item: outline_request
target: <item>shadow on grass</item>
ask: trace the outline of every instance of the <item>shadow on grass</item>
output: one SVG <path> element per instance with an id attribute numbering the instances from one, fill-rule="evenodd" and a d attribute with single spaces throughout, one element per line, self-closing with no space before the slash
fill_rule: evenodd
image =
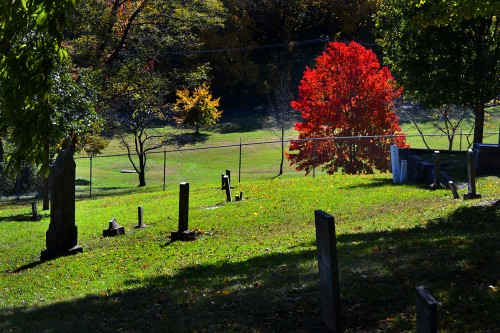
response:
<path id="1" fill-rule="evenodd" d="M 39 214 L 37 219 L 34 219 L 32 213 L 28 213 L 24 214 L 20 214 L 8 216 L 0 217 L 0 223 L 5 222 L 39 222 L 44 219 L 50 217 L 50 213 L 42 213 L 40 216 Z"/>
<path id="2" fill-rule="evenodd" d="M 0 317 L 0 331 L 30 331 L 34 326 L 39 331 L 62 332 L 269 332 L 326 332 L 320 321 L 320 300 L 315 245 L 304 243 L 290 249 L 291 252 L 266 254 L 239 262 L 226 261 L 188 267 L 172 275 L 161 274 L 150 278 L 126 281 L 123 287 L 133 289 L 109 294 L 105 291 L 96 296 L 34 308 L 17 308 L 3 311 Z M 499 280 L 500 201 L 486 205 L 459 209 L 449 216 L 428 222 L 425 226 L 411 229 L 338 235 L 342 313 L 346 332 L 415 332 L 415 287 L 424 284 L 439 302 L 439 328 L 444 332 L 493 332 L 497 328 L 499 296 L 495 290 Z"/>
<path id="3" fill-rule="evenodd" d="M 178 147 L 179 148 L 189 145 L 194 145 L 200 143 L 204 143 L 210 138 L 210 134 L 204 133 L 183 133 L 179 134 L 173 135 L 165 142 L 169 145 L 174 145 Z"/>

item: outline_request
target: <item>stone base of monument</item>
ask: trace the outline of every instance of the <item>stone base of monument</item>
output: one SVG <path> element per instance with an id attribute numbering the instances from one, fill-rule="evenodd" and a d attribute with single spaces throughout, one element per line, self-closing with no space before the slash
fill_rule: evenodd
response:
<path id="1" fill-rule="evenodd" d="M 171 241 L 189 241 L 196 240 L 196 232 L 191 230 L 187 230 L 183 231 L 179 231 L 171 232 Z"/>
<path id="2" fill-rule="evenodd" d="M 103 236 L 106 237 L 111 237 L 119 235 L 123 235 L 125 234 L 125 230 L 123 226 L 121 226 L 117 223 L 115 218 L 114 218 L 109 221 L 109 228 L 104 230 L 103 231 Z"/>
<path id="3" fill-rule="evenodd" d="M 475 193 L 468 193 L 463 195 L 463 199 L 466 200 L 479 199 L 481 198 L 481 194 Z"/>
<path id="4" fill-rule="evenodd" d="M 59 257 L 72 255 L 83 252 L 83 248 L 79 245 L 77 245 L 67 250 L 50 249 L 46 249 L 42 251 L 41 250 L 41 254 L 40 261 L 44 262 L 45 261 L 51 260 Z"/>

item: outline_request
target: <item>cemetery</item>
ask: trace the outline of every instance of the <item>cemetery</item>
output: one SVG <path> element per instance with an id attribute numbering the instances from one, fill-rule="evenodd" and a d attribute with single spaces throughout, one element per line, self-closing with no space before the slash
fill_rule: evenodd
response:
<path id="1" fill-rule="evenodd" d="M 94 1 L 0 0 L 0 332 L 148 332 L 183 332 L 410 333 L 499 332 L 500 278 L 500 81 L 498 4 L 488 1 L 378 1 L 194 1 L 98 0 Z"/>
<path id="2" fill-rule="evenodd" d="M 32 202 L 0 203 L 0 275 L 0 331 L 28 331 L 36 325 L 36 331 L 71 332 L 191 332 L 195 331 L 316 332 L 429 332 L 481 331 L 494 331 L 497 323 L 498 287 L 498 257 L 500 180 L 494 176 L 476 178 L 474 184 L 480 196 L 464 200 L 471 190 L 461 185 L 457 201 L 446 187 L 430 190 L 430 184 L 394 183 L 391 174 L 355 176 L 344 175 L 278 178 L 272 180 L 229 183 L 228 169 L 221 178 L 214 174 L 214 187 L 195 187 L 186 182 L 162 192 L 134 193 L 74 201 L 74 227 L 67 223 L 71 216 L 58 223 L 54 213 L 40 212 L 41 220 L 32 220 Z M 70 241 L 58 248 L 51 230 L 69 228 Z M 52 202 L 53 208 L 70 206 L 66 201 Z"/>

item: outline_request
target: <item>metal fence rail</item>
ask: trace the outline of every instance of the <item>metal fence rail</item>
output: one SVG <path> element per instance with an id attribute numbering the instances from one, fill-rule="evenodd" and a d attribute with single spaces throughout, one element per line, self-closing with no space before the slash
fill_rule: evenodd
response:
<path id="1" fill-rule="evenodd" d="M 213 187 L 220 186 L 221 174 L 227 170 L 231 170 L 231 182 L 237 182 L 268 179 L 278 176 L 280 169 L 282 143 L 287 152 L 290 142 L 300 140 L 244 142 L 240 139 L 239 143 L 176 149 L 165 149 L 146 153 L 147 160 L 145 172 L 146 186 L 139 188 L 139 178 L 131 163 L 127 154 L 88 156 L 75 157 L 76 167 L 76 196 L 81 198 L 100 195 L 138 190 L 164 190 L 169 186 L 188 180 L 195 187 Z M 423 143 L 422 134 L 406 134 L 406 140 L 412 148 L 417 148 L 435 150 L 449 150 L 450 142 L 448 136 L 441 134 L 424 134 L 427 145 Z M 453 139 L 452 151 L 464 151 L 471 146 L 471 134 L 456 133 Z M 319 142 L 325 140 L 356 140 L 360 142 L 366 140 L 391 139 L 395 136 L 367 136 L 363 137 L 339 137 L 306 139 L 313 142 L 312 148 Z M 304 176 L 305 171 L 296 171 L 294 166 L 290 166 L 290 162 L 285 159 L 282 170 L 287 176 Z M 40 189 L 25 189 L 19 185 L 19 177 L 15 196 L 20 197 L 24 195 L 35 196 L 41 193 Z M 500 133 L 485 133 L 484 143 L 498 143 Z M 12 186 L 12 179 L 9 184 L 2 182 L 0 186 L 0 194 L 4 192 L 4 186 Z M 320 167 L 312 171 L 311 176 L 323 172 Z M 133 159 L 137 160 L 137 156 L 132 155 Z"/>

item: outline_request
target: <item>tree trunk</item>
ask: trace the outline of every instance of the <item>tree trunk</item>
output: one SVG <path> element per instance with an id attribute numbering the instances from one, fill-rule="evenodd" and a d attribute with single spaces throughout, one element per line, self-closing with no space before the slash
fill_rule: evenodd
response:
<path id="1" fill-rule="evenodd" d="M 43 205 L 42 210 L 45 211 L 50 209 L 49 192 L 49 185 L 50 187 L 49 180 L 49 175 L 45 176 L 44 175 L 43 188 Z M 48 166 L 50 161 L 50 150 L 49 143 L 48 139 L 47 139 L 44 144 L 44 156 L 46 165 Z"/>
<path id="2" fill-rule="evenodd" d="M 140 154 L 139 155 L 139 174 L 138 172 L 139 178 L 139 187 L 143 187 L 146 186 L 145 175 L 145 158 L 144 153 Z"/>
<path id="3" fill-rule="evenodd" d="M 281 133 L 281 156 L 280 167 L 278 176 L 282 175 L 283 174 L 284 156 L 284 129 L 282 126 Z"/>
<path id="4" fill-rule="evenodd" d="M 196 134 L 199 134 L 199 124 L 196 124 Z"/>
<path id="5" fill-rule="evenodd" d="M 483 143 L 484 121 L 484 116 L 485 108 L 483 103 L 478 103 L 475 109 L 475 115 L 474 136 L 474 143 Z"/>
<path id="6" fill-rule="evenodd" d="M 1 137 L 0 138 L 0 173 L 4 172 L 3 171 L 4 154 L 4 152 L 3 141 Z"/>

